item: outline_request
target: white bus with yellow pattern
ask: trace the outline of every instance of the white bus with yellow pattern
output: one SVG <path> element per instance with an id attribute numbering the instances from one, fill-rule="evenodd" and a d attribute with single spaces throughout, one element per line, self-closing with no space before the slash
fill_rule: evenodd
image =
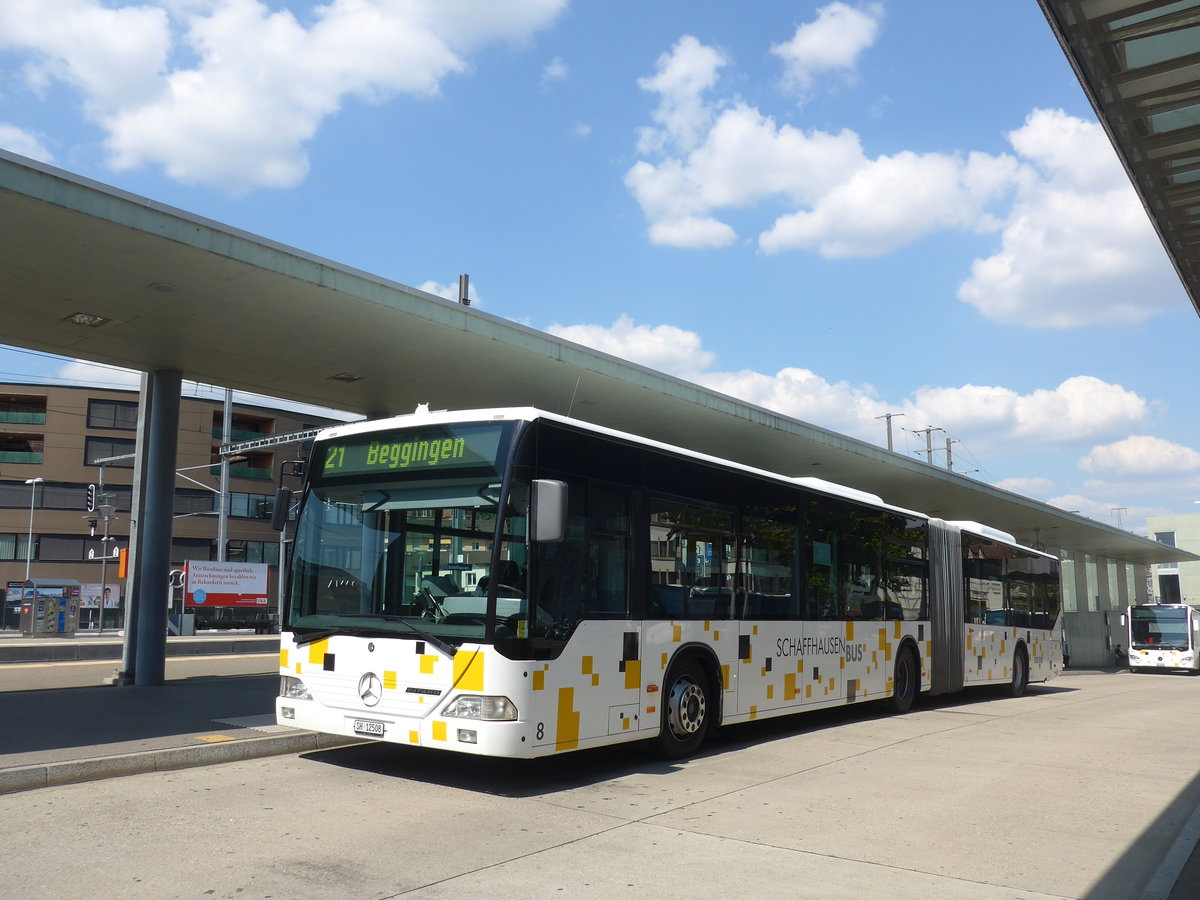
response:
<path id="1" fill-rule="evenodd" d="M 1015 696 L 1063 669 L 1057 558 L 1018 545 L 1011 535 L 971 522 L 946 522 L 885 504 L 879 497 L 812 478 L 790 478 L 532 409 L 424 413 L 329 428 L 316 437 L 291 553 L 282 630 L 278 722 L 320 732 L 501 757 L 536 757 L 628 741 L 651 740 L 671 759 L 695 753 L 713 727 L 879 699 L 904 713 L 919 693 L 942 694 L 979 684 L 1001 685 Z"/>

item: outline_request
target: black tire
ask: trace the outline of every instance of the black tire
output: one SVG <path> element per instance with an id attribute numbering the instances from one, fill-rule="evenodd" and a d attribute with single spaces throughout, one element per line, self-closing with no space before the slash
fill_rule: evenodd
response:
<path id="1" fill-rule="evenodd" d="M 920 676 L 918 663 L 911 646 L 905 645 L 900 650 L 895 660 L 893 678 L 893 692 L 890 702 L 892 712 L 899 714 L 907 713 L 912 707 L 919 691 Z"/>
<path id="2" fill-rule="evenodd" d="M 709 729 L 713 707 L 708 679 L 703 668 L 695 658 L 688 658 L 673 665 L 664 683 L 661 728 L 656 743 L 657 754 L 669 759 L 680 759 L 693 755 L 702 744 Z"/>
<path id="3" fill-rule="evenodd" d="M 1006 690 L 1009 697 L 1019 697 L 1024 694 L 1029 682 L 1028 661 L 1023 647 L 1018 647 L 1014 653 L 1012 671 L 1012 678 Z"/>

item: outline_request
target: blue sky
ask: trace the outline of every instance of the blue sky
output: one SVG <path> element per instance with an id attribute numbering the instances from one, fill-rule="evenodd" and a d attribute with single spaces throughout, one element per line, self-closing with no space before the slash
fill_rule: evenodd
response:
<path id="1" fill-rule="evenodd" d="M 877 444 L 886 440 L 881 414 L 894 412 L 898 451 L 924 451 L 919 429 L 937 427 L 938 465 L 953 438 L 955 469 L 1104 521 L 1139 530 L 1146 514 L 1193 512 L 1200 495 L 1200 430 L 1193 412 L 1197 318 L 1036 2 L 677 2 L 673 0 L 326 0 L 6 0 L 0 7 L 0 147 L 406 284 L 449 294 L 467 271 L 481 308 Z M 0 351 L 0 378 L 120 378 L 75 362 Z"/>

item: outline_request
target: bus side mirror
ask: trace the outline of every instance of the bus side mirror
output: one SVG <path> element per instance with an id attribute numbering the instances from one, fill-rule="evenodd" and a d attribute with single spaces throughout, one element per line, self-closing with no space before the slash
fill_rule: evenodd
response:
<path id="1" fill-rule="evenodd" d="M 567 484 L 558 480 L 536 479 L 532 483 L 531 510 L 532 518 L 531 529 L 533 541 L 541 543 L 559 542 L 565 539 L 567 503 Z"/>
<path id="2" fill-rule="evenodd" d="M 279 487 L 276 492 L 272 511 L 271 526 L 275 531 L 282 532 L 285 528 L 288 520 L 292 497 L 292 489 L 285 487 Z"/>

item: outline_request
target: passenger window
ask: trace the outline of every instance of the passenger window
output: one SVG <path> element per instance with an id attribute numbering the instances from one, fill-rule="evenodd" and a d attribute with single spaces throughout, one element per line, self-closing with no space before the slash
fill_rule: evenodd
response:
<path id="1" fill-rule="evenodd" d="M 730 618 L 732 614 L 733 521 L 731 512 L 701 505 L 652 497 L 650 502 L 651 580 L 648 596 L 648 616 L 655 618 L 699 619 Z"/>
<path id="2" fill-rule="evenodd" d="M 778 508 L 752 507 L 745 510 L 742 517 L 742 549 L 740 599 L 734 614 L 751 619 L 798 619 L 801 614 L 796 574 L 797 510 L 795 506 Z"/>

